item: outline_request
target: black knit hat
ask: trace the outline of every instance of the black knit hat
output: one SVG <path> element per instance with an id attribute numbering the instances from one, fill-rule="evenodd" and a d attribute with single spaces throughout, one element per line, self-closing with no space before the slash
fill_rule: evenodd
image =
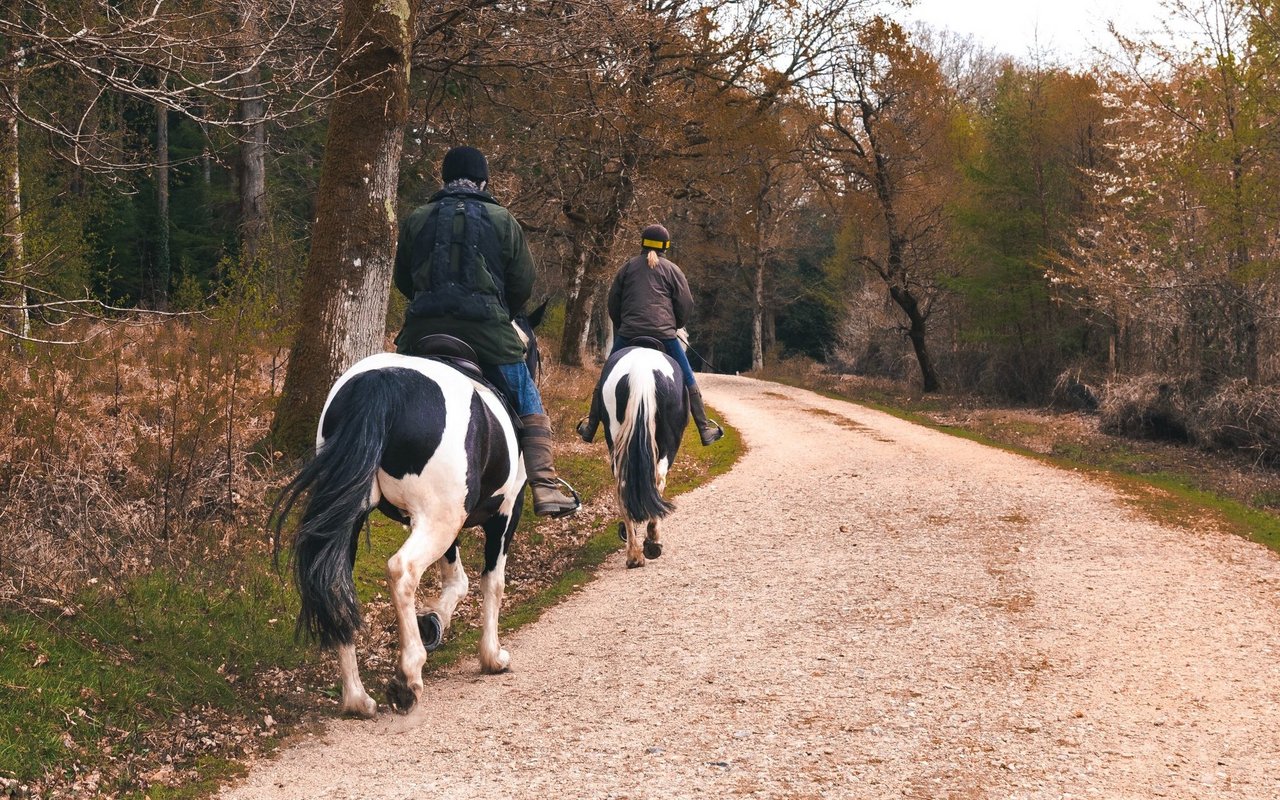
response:
<path id="1" fill-rule="evenodd" d="M 659 224 L 653 224 L 646 227 L 642 233 L 642 246 L 648 248 L 659 250 L 666 250 L 671 245 L 669 233 L 665 227 Z"/>
<path id="2" fill-rule="evenodd" d="M 443 158 L 441 173 L 443 182 L 447 183 L 464 178 L 480 183 L 487 181 L 489 177 L 487 162 L 483 154 L 477 149 L 467 146 L 458 146 L 450 149 Z"/>

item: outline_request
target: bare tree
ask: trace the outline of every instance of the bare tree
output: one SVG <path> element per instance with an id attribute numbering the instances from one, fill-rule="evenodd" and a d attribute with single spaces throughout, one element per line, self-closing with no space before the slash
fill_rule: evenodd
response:
<path id="1" fill-rule="evenodd" d="M 329 388 L 338 376 L 356 360 L 382 349 L 396 238 L 396 194 L 405 125 L 408 118 L 408 85 L 414 16 L 409 0 L 345 0 L 338 41 L 342 59 L 337 75 L 323 162 L 317 213 L 298 316 L 298 328 L 272 433 L 277 446 L 297 454 L 311 442 Z"/>

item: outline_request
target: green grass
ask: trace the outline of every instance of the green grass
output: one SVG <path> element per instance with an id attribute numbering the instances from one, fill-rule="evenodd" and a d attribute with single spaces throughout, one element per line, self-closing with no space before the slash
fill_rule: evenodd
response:
<path id="1" fill-rule="evenodd" d="M 158 570 L 131 582 L 117 592 L 91 589 L 78 598 L 74 615 L 63 615 L 57 608 L 40 615 L 9 612 L 0 617 L 0 679 L 5 699 L 0 705 L 0 774 L 25 782 L 39 778 L 52 768 L 70 769 L 73 763 L 91 764 L 110 755 L 105 748 L 146 756 L 148 732 L 185 709 L 212 706 L 234 712 L 251 710 L 261 699 L 243 691 L 243 682 L 263 665 L 296 666 L 307 654 L 293 643 L 292 624 L 297 605 L 262 557 L 259 563 L 238 565 L 231 580 L 213 564 L 176 571 Z"/>

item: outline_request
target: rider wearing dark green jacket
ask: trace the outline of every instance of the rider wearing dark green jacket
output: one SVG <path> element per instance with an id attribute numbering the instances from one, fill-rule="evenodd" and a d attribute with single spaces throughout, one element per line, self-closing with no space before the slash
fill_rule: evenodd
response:
<path id="1" fill-rule="evenodd" d="M 435 239 L 429 230 L 424 238 L 424 227 L 438 219 L 442 207 L 460 200 L 473 199 L 479 202 L 492 229 L 489 241 L 480 246 L 494 248 L 496 263 L 480 274 L 492 281 L 477 292 L 491 296 L 476 304 L 475 312 L 468 313 L 465 299 L 458 298 L 435 309 L 420 306 L 417 314 L 412 304 L 396 342 L 399 352 L 405 352 L 423 335 L 443 332 L 458 337 L 472 346 L 483 363 L 504 364 L 520 361 L 524 358 L 524 346 L 510 323 L 510 318 L 520 312 L 531 297 L 534 279 L 534 263 L 525 241 L 523 230 L 515 218 L 488 193 L 468 179 L 454 181 L 433 195 L 427 203 L 414 211 L 401 224 L 394 270 L 395 285 L 401 293 L 412 301 L 432 290 L 430 269 L 424 267 Z M 488 272 L 499 272 L 503 285 L 500 290 Z M 507 313 L 500 313 L 491 301 L 501 298 Z"/>
<path id="2" fill-rule="evenodd" d="M 485 190 L 489 169 L 483 155 L 472 147 L 454 147 L 445 155 L 441 170 L 444 186 L 427 203 L 410 214 L 400 226 L 393 283 L 409 300 L 404 324 L 395 341 L 399 352 L 411 354 L 424 334 L 448 334 L 463 340 L 475 350 L 479 363 L 502 375 L 503 390 L 522 422 L 519 438 L 537 515 L 559 517 L 577 511 L 581 501 L 556 475 L 552 460 L 550 423 L 525 358 L 525 347 L 512 322 L 531 297 L 535 270 L 520 224 Z"/>

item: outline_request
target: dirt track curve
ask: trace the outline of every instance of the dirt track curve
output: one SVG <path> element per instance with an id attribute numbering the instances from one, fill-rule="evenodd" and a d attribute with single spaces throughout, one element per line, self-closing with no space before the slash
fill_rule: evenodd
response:
<path id="1" fill-rule="evenodd" d="M 1280 557 L 1225 533 L 1158 527 L 1126 509 L 1112 491 L 1073 474 L 807 392 L 741 378 L 703 376 L 706 398 L 743 432 L 750 450 L 730 473 L 681 498 L 665 530 L 666 554 L 641 570 L 625 570 L 618 555 L 591 586 L 504 642 L 514 658 L 511 673 L 481 677 L 474 656 L 429 684 L 421 707 L 404 718 L 382 711 L 375 721 L 337 720 L 269 762 L 260 763 L 223 798 L 433 798 L 543 800 L 551 798 L 1280 798 Z M 388 677 L 365 674 L 371 686 Z"/>

